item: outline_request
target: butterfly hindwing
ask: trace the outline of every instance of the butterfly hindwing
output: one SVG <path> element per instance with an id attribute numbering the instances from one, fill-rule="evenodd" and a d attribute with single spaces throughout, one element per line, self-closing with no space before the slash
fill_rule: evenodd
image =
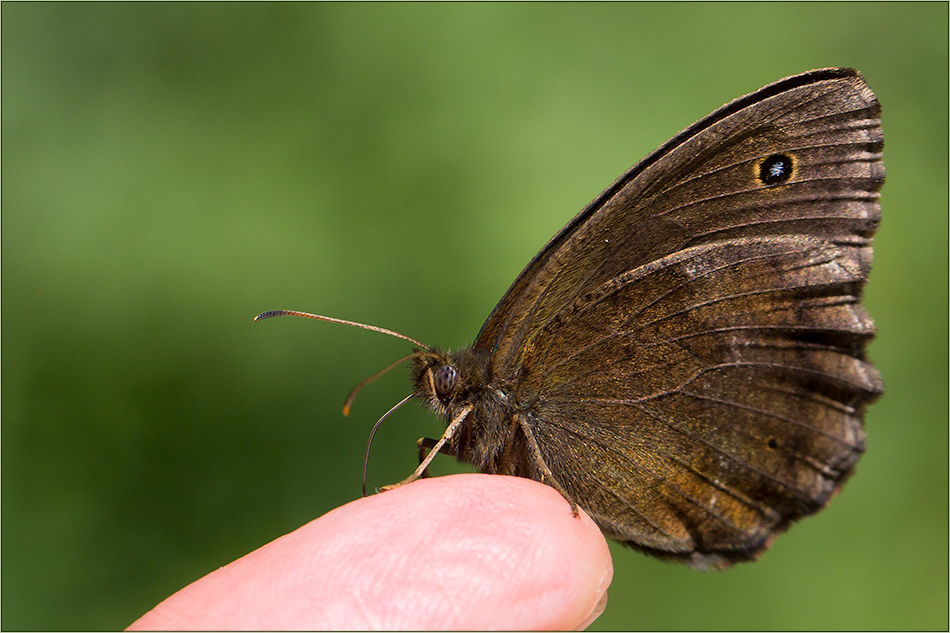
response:
<path id="1" fill-rule="evenodd" d="M 537 398 L 534 430 L 546 461 L 573 497 L 588 500 L 584 508 L 603 523 L 613 522 L 613 537 L 662 551 L 730 551 L 740 557 L 762 544 L 765 535 L 792 520 L 820 509 L 843 482 L 863 450 L 862 405 L 882 389 L 874 368 L 847 351 L 859 347 L 873 334 L 873 326 L 851 292 L 860 272 L 839 262 L 841 249 L 815 238 L 788 236 L 780 238 L 741 238 L 690 248 L 614 279 L 549 323 L 535 338 L 525 364 L 529 368 L 519 385 L 518 400 Z M 666 526 L 666 531 L 646 540 L 636 526 L 643 515 Z M 610 471 L 608 490 L 592 495 L 591 486 Z M 566 454 L 571 460 L 554 468 Z"/>

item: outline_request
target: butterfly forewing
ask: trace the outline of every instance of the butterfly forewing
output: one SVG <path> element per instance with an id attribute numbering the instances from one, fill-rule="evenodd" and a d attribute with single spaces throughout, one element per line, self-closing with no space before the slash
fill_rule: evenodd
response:
<path id="1" fill-rule="evenodd" d="M 499 378 L 515 374 L 520 366 L 519 356 L 534 330 L 541 326 L 562 306 L 614 276 L 701 242 L 740 236 L 796 234 L 812 235 L 861 248 L 866 247 L 879 221 L 878 190 L 883 181 L 879 108 L 874 96 L 855 70 L 831 69 L 784 79 L 727 105 L 688 128 L 626 173 L 555 236 L 524 270 L 493 311 L 476 339 L 475 347 L 492 353 L 492 369 Z M 756 180 L 756 165 L 769 156 L 801 150 L 791 181 L 777 187 L 769 187 Z M 828 126 L 826 138 L 815 129 L 823 119 Z M 814 149 L 803 151 L 804 142 Z"/>

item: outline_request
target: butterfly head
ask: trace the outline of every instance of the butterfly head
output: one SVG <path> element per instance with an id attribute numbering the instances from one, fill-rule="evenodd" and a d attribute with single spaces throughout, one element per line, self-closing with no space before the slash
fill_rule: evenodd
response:
<path id="1" fill-rule="evenodd" d="M 412 363 L 412 376 L 416 397 L 422 399 L 434 412 L 444 417 L 448 411 L 458 391 L 461 376 L 457 364 L 451 354 L 434 348 L 431 353 L 421 353 L 414 357 Z"/>
<path id="2" fill-rule="evenodd" d="M 485 383 L 483 371 L 476 355 L 470 350 L 465 349 L 451 352 L 432 348 L 431 352 L 420 352 L 412 359 L 412 376 L 416 397 L 422 400 L 436 413 L 444 418 L 451 418 L 454 412 L 466 403 L 471 402 L 473 395 L 481 389 Z"/>

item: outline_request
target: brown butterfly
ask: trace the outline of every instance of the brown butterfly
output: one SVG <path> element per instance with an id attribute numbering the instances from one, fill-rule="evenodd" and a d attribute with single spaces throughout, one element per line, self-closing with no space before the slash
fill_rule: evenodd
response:
<path id="1" fill-rule="evenodd" d="M 789 77 L 727 104 L 684 130 L 625 173 L 556 234 L 524 269 L 489 316 L 471 348 L 446 353 L 385 329 L 291 311 L 265 312 L 257 319 L 292 313 L 365 327 L 410 340 L 419 347 L 411 356 L 414 393 L 407 397 L 424 400 L 448 425 L 440 440 L 420 439 L 420 467 L 398 486 L 417 479 L 437 452 L 452 454 L 483 472 L 523 476 L 551 485 L 591 516 L 608 537 L 651 554 L 708 569 L 757 558 L 793 521 L 822 509 L 850 475 L 864 448 L 863 409 L 883 392 L 880 376 L 864 357 L 875 326 L 858 302 L 871 265 L 872 237 L 880 222 L 879 190 L 884 180 L 879 103 L 857 70 L 831 68 Z"/>

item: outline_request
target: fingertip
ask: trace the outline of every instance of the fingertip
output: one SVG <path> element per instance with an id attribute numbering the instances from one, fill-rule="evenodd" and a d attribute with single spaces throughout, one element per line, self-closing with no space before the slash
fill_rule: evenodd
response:
<path id="1" fill-rule="evenodd" d="M 441 593 L 442 599 L 428 603 L 425 609 L 402 610 L 411 600 L 400 598 L 401 589 L 380 599 L 388 602 L 380 608 L 398 613 L 399 626 L 414 628 L 461 628 L 570 629 L 588 625 L 601 613 L 612 576 L 612 562 L 606 540 L 592 519 L 583 511 L 575 517 L 570 504 L 553 488 L 528 479 L 494 475 L 472 474 L 424 479 L 348 505 L 335 511 L 354 512 L 353 523 L 366 528 L 366 534 L 353 538 L 390 543 L 393 555 L 403 558 L 396 576 L 384 581 L 391 585 L 410 587 L 405 593 Z M 385 535 L 370 521 L 370 517 L 387 517 Z M 358 520 L 355 515 L 365 511 L 368 515 Z M 378 570 L 375 577 L 384 582 Z"/>
<path id="2" fill-rule="evenodd" d="M 613 569 L 605 539 L 591 519 L 583 512 L 575 518 L 567 501 L 552 488 L 523 478 L 482 475 L 458 475 L 423 480 L 349 503 L 189 585 L 144 616 L 129 628 L 256 629 L 494 629 L 572 629 L 589 625 L 602 609 Z"/>

